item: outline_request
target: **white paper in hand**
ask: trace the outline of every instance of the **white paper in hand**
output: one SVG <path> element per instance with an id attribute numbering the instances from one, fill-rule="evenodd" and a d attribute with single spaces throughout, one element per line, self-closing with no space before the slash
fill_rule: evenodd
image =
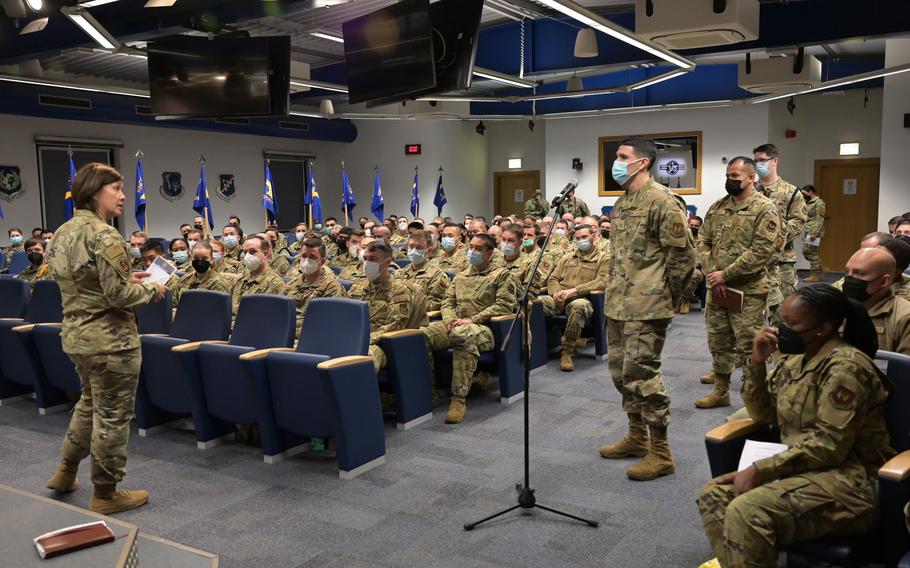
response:
<path id="1" fill-rule="evenodd" d="M 162 285 L 166 283 L 176 271 L 176 267 L 171 264 L 162 257 L 158 255 L 146 271 L 150 274 L 142 281 L 145 283 L 152 283 Z"/>
<path id="2" fill-rule="evenodd" d="M 810 245 L 808 246 L 820 247 L 821 239 L 822 238 L 818 237 L 814 238 L 814 239 L 807 236 L 805 239 L 805 244 Z"/>
<path id="3" fill-rule="evenodd" d="M 756 461 L 767 458 L 787 450 L 788 446 L 784 444 L 750 440 L 746 440 L 740 459 L 738 467 L 738 471 L 742 471 L 748 468 Z"/>

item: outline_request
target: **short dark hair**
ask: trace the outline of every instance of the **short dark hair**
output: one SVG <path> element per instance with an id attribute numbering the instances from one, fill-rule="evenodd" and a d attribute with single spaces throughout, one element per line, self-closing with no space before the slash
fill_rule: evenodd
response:
<path id="1" fill-rule="evenodd" d="M 807 191 L 815 194 L 819 194 L 817 190 L 813 184 L 807 184 L 800 188 L 804 191 Z"/>
<path id="2" fill-rule="evenodd" d="M 23 232 L 20 228 L 16 227 L 10 227 L 12 228 L 8 229 L 8 236 L 12 234 L 12 232 L 17 232 L 21 235 Z"/>
<path id="3" fill-rule="evenodd" d="M 384 257 L 388 258 L 392 257 L 393 253 L 392 248 L 388 245 L 381 241 L 375 240 L 366 245 L 366 251 L 371 252 L 379 252 L 383 253 Z"/>
<path id="4" fill-rule="evenodd" d="M 162 246 L 159 241 L 155 240 L 149 240 L 143 245 L 140 250 L 140 254 L 145 254 L 146 252 L 153 251 L 159 255 L 164 255 L 164 250 Z"/>
<path id="5" fill-rule="evenodd" d="M 189 250 L 189 245 L 187 240 L 181 237 L 179 237 L 171 240 L 169 244 L 169 250 L 173 249 L 174 244 L 178 242 L 182 242 Z"/>
<path id="6" fill-rule="evenodd" d="M 509 232 L 511 233 L 520 240 L 523 238 L 524 227 L 515 223 L 511 223 L 501 228 L 503 233 Z"/>
<path id="7" fill-rule="evenodd" d="M 193 227 L 192 225 L 188 223 L 184 223 L 179 226 L 179 229 L 182 233 L 182 229 L 185 227 L 192 229 Z"/>
<path id="8" fill-rule="evenodd" d="M 310 248 L 318 249 L 321 257 L 324 258 L 326 257 L 326 251 L 324 242 L 318 238 L 305 238 L 301 244 L 301 248 L 305 247 Z"/>
<path id="9" fill-rule="evenodd" d="M 697 220 L 698 222 L 703 224 L 703 219 L 699 216 L 695 215 L 697 216 L 692 216 L 690 220 Z"/>
<path id="10" fill-rule="evenodd" d="M 650 170 L 656 161 L 657 153 L 657 147 L 653 141 L 649 139 L 640 137 L 632 137 L 621 140 L 618 146 L 631 146 L 636 157 L 649 159 L 648 169 Z"/>
<path id="11" fill-rule="evenodd" d="M 896 238 L 890 238 L 880 242 L 879 246 L 887 250 L 895 258 L 897 272 L 902 272 L 910 266 L 910 245 L 903 239 L 895 237 Z"/>
<path id="12" fill-rule="evenodd" d="M 230 215 L 229 217 L 229 221 L 231 219 L 235 219 L 237 220 L 237 224 L 240 224 L 240 219 L 238 215 Z"/>
<path id="13" fill-rule="evenodd" d="M 910 219 L 906 218 L 903 218 L 897 223 L 897 227 L 899 227 L 903 225 L 907 225 L 910 224 Z"/>
<path id="14" fill-rule="evenodd" d="M 736 156 L 728 162 L 728 166 L 732 166 L 738 162 L 742 163 L 746 170 L 752 173 L 756 172 L 756 162 L 751 158 L 744 156 Z"/>
<path id="15" fill-rule="evenodd" d="M 420 222 L 416 221 L 412 221 L 407 225 L 407 229 L 415 229 L 420 230 L 424 229 L 424 224 Z"/>
<path id="16" fill-rule="evenodd" d="M 353 230 L 349 227 L 342 227 L 338 232 L 337 237 L 340 237 L 339 238 L 343 236 L 347 238 L 351 235 Z"/>
<path id="17" fill-rule="evenodd" d="M 905 217 L 902 215 L 898 215 L 900 216 L 895 216 L 891 218 L 888 222 L 888 225 L 896 225 L 902 221 Z"/>
<path id="18" fill-rule="evenodd" d="M 592 232 L 593 234 L 594 230 L 591 225 L 585 224 L 580 224 L 576 226 L 575 225 L 573 232 L 573 234 L 579 230 L 587 230 Z"/>
<path id="19" fill-rule="evenodd" d="M 93 162 L 82 167 L 76 174 L 72 181 L 71 192 L 76 208 L 94 210 L 98 207 L 94 197 L 101 188 L 112 183 L 122 182 L 123 178 L 119 171 L 112 167 L 101 163 Z"/>
<path id="20" fill-rule="evenodd" d="M 770 143 L 766 143 L 758 146 L 753 149 L 753 154 L 758 153 L 762 153 L 766 154 L 770 158 L 780 158 L 780 153 L 778 149 L 775 145 Z"/>
<path id="21" fill-rule="evenodd" d="M 46 250 L 46 244 L 43 240 L 39 238 L 31 237 L 24 242 L 24 249 L 26 250 L 30 248 L 39 244 L 41 245 L 42 249 Z"/>
<path id="22" fill-rule="evenodd" d="M 191 252 L 197 248 L 199 248 L 207 250 L 211 253 L 213 252 L 212 246 L 208 243 L 204 241 L 198 241 L 192 248 L 190 251 Z"/>
<path id="23" fill-rule="evenodd" d="M 330 216 L 326 218 L 325 219 L 323 223 L 326 223 L 330 221 L 333 221 L 337 223 L 337 219 L 334 217 Z"/>
<path id="24" fill-rule="evenodd" d="M 428 247 L 434 242 L 431 234 L 427 231 L 422 229 L 418 229 L 411 233 L 411 235 L 407 238 L 411 239 L 424 240 Z"/>
<path id="25" fill-rule="evenodd" d="M 265 252 L 271 250 L 271 245 L 268 239 L 265 238 L 258 234 L 248 236 L 245 240 L 244 243 L 248 242 L 253 239 L 260 241 L 260 247 L 259 245 L 260 252 Z"/>
<path id="26" fill-rule="evenodd" d="M 483 240 L 486 250 L 492 250 L 496 248 L 496 243 L 494 238 L 489 235 L 485 233 L 476 233 L 471 239 L 479 238 Z"/>
<path id="27" fill-rule="evenodd" d="M 187 234 L 187 236 L 194 234 L 194 233 L 199 235 L 200 237 L 204 238 L 204 233 L 202 230 L 196 229 L 191 229 Z"/>

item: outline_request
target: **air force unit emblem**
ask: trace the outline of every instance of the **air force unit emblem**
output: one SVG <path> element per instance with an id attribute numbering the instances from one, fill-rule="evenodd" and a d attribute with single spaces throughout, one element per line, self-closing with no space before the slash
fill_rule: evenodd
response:
<path id="1" fill-rule="evenodd" d="M 12 201 L 20 197 L 25 192 L 22 184 L 20 168 L 16 166 L 6 166 L 0 165 L 0 197 L 7 201 Z"/>
<path id="2" fill-rule="evenodd" d="M 220 182 L 217 193 L 223 200 L 228 201 L 235 196 L 236 192 L 234 175 L 230 174 L 223 174 L 219 176 Z"/>
<path id="3" fill-rule="evenodd" d="M 180 172 L 162 172 L 162 185 L 159 189 L 162 196 L 169 201 L 173 202 L 182 196 L 183 190 Z"/>

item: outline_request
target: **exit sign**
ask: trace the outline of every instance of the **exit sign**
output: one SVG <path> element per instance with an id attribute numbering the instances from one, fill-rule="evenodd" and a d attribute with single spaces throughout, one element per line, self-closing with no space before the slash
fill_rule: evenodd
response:
<path id="1" fill-rule="evenodd" d="M 422 144 L 411 144 L 405 146 L 405 155 L 420 155 L 422 152 Z"/>

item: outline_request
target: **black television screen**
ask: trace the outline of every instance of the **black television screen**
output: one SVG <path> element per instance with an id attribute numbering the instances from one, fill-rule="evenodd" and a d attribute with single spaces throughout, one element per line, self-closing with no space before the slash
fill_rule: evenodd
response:
<path id="1" fill-rule="evenodd" d="M 349 102 L 356 103 L 379 99 L 400 100 L 408 97 L 412 93 L 434 89 L 436 85 L 432 33 L 428 0 L 404 0 L 391 6 L 344 23 L 343 31 Z"/>
<path id="2" fill-rule="evenodd" d="M 435 66 L 437 82 L 435 92 L 443 92 L 467 89 L 470 87 L 484 0 L 440 0 L 430 6 L 430 15 L 433 32 Z"/>
<path id="3" fill-rule="evenodd" d="M 214 117 L 287 115 L 289 105 L 290 55 L 290 40 L 288 36 L 210 38 L 194 36 L 169 36 L 148 44 L 148 66 L 152 113 L 159 116 L 180 117 Z"/>

